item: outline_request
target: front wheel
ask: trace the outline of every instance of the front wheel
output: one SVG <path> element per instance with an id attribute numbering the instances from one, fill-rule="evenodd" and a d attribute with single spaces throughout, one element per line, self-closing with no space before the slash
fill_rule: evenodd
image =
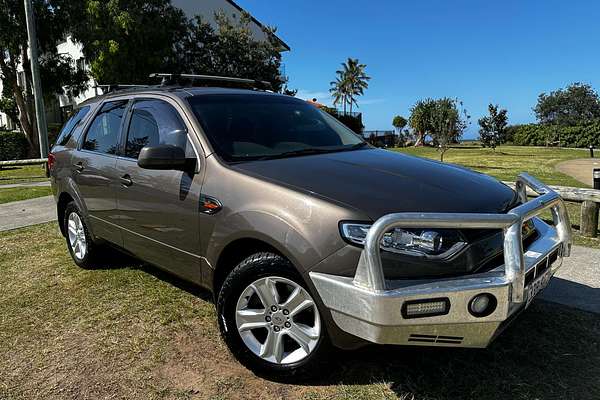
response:
<path id="1" fill-rule="evenodd" d="M 221 332 L 226 343 L 235 357 L 244 365 L 255 372 L 268 374 L 276 378 L 286 378 L 294 376 L 303 376 L 316 371 L 315 367 L 323 362 L 327 339 L 317 306 L 295 269 L 285 258 L 273 253 L 258 253 L 242 261 L 227 277 L 219 293 L 217 307 Z"/>

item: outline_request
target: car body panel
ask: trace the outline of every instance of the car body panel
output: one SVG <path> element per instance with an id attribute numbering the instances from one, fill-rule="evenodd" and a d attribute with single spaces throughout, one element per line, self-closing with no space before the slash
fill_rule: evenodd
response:
<path id="1" fill-rule="evenodd" d="M 375 220 L 388 213 L 401 212 L 470 212 L 493 213 L 506 211 L 517 199 L 514 191 L 494 178 L 459 167 L 389 151 L 376 149 L 360 150 L 282 159 L 241 163 L 237 167 L 241 170 L 275 181 L 296 187 L 308 193 L 314 193 L 364 211 L 369 215 L 370 219 Z"/>
<path id="2" fill-rule="evenodd" d="M 126 249 L 138 257 L 196 283 L 201 283 L 200 261 L 202 257 L 199 253 L 199 217 L 200 192 L 202 184 L 202 174 L 198 174 L 181 171 L 168 171 L 147 170 L 140 168 L 135 160 L 120 157 L 117 162 L 117 176 L 128 176 L 132 182 L 131 186 L 119 185 L 117 191 L 118 225 L 122 228 L 123 244 Z"/>

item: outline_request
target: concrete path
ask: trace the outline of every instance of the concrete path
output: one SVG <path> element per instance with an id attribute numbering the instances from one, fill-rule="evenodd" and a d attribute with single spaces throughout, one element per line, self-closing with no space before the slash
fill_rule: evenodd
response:
<path id="1" fill-rule="evenodd" d="M 41 182 L 29 182 L 12 184 L 0 185 L 0 190 L 5 189 L 11 188 L 26 187 L 48 187 L 51 185 L 50 181 L 43 181 Z"/>
<path id="2" fill-rule="evenodd" d="M 586 247 L 574 246 L 570 257 L 565 259 L 562 266 L 558 271 L 547 288 L 540 294 L 540 298 L 588 311 L 600 314 L 600 250 Z"/>
<path id="3" fill-rule="evenodd" d="M 592 172 L 594 168 L 600 169 L 600 158 L 585 158 L 581 159 L 569 160 L 557 164 L 554 168 L 558 171 L 564 173 L 573 177 L 586 185 L 593 186 L 593 179 Z"/>
<path id="4" fill-rule="evenodd" d="M 7 203 L 0 205 L 0 231 L 4 231 L 38 224 L 56 220 L 56 205 L 52 196 L 46 196 L 37 198 Z"/>

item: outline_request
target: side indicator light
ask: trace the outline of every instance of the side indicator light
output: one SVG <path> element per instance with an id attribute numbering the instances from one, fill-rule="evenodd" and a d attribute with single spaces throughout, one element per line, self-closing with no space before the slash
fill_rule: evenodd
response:
<path id="1" fill-rule="evenodd" d="M 206 214 L 214 214 L 222 209 L 222 205 L 220 201 L 214 198 L 209 196 L 201 195 L 200 198 L 200 211 Z"/>

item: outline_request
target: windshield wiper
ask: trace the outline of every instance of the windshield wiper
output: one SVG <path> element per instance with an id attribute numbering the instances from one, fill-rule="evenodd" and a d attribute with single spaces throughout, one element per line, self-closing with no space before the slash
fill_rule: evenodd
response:
<path id="1" fill-rule="evenodd" d="M 305 148 L 296 150 L 289 151 L 277 154 L 260 156 L 256 158 L 258 160 L 273 159 L 290 157 L 306 155 L 319 154 L 328 153 L 333 152 L 340 151 L 340 149 L 334 149 L 312 148 Z"/>

